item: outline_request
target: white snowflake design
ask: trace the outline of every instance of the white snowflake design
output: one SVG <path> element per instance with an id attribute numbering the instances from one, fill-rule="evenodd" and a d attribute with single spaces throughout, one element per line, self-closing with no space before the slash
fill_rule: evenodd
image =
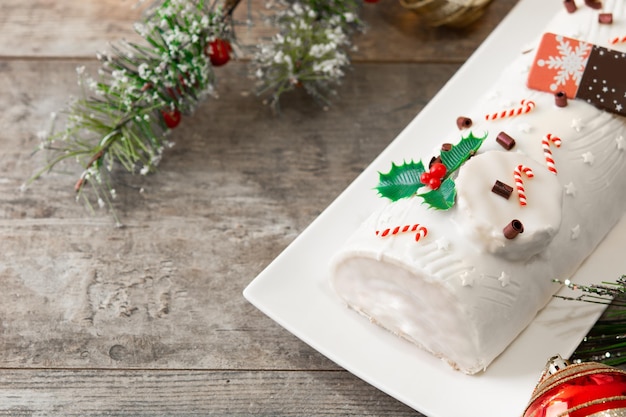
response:
<path id="1" fill-rule="evenodd" d="M 551 56 L 546 60 L 538 60 L 537 64 L 541 67 L 546 66 L 550 69 L 557 69 L 558 71 L 554 78 L 555 83 L 550 85 L 551 91 L 557 91 L 560 85 L 564 85 L 570 78 L 574 81 L 576 85 L 579 85 L 583 74 L 590 50 L 592 45 L 581 41 L 574 49 L 569 41 L 564 39 L 562 36 L 557 36 L 558 45 L 557 49 L 560 55 L 558 56 Z"/>

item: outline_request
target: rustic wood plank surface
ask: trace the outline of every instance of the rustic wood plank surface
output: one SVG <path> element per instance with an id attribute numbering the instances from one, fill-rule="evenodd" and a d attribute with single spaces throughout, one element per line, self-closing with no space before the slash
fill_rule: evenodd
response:
<path id="1" fill-rule="evenodd" d="M 78 171 L 73 165 L 44 177 L 24 192 L 19 187 L 42 163 L 42 154 L 31 155 L 39 143 L 38 132 L 47 128 L 50 113 L 61 109 L 71 94 L 77 94 L 75 67 L 79 64 L 96 71 L 95 52 L 106 48 L 106 42 L 133 36 L 132 24 L 141 13 L 130 0 L 3 0 L 0 4 L 0 142 L 0 364 L 0 415 L 15 416 L 265 415 L 269 416 L 376 415 L 421 415 L 346 372 L 264 316 L 240 295 L 244 287 L 276 257 L 366 166 L 406 126 L 514 5 L 515 0 L 495 0 L 483 19 L 464 31 L 428 28 L 417 17 L 390 0 L 366 7 L 363 16 L 371 29 L 356 39 L 359 50 L 353 54 L 354 68 L 346 78 L 335 105 L 326 112 L 298 92 L 284 98 L 282 116 L 276 117 L 251 93 L 245 58 L 217 70 L 220 99 L 207 101 L 171 135 L 176 145 L 166 154 L 158 174 L 145 177 L 121 174 L 118 179 L 116 208 L 125 227 L 117 229 L 107 212 L 90 213 L 73 199 L 73 184 Z M 271 32 L 258 22 L 239 28 L 243 46 Z M 245 21 L 250 13 L 256 22 L 264 12 L 262 0 L 251 1 L 252 11 L 238 10 L 238 20 Z"/>

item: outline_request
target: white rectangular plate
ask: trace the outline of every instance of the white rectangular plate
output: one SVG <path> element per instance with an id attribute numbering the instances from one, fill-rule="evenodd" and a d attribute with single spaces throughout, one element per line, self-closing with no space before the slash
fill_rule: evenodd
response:
<path id="1" fill-rule="evenodd" d="M 289 331 L 345 369 L 411 407 L 431 417 L 497 417 L 521 415 L 547 359 L 557 353 L 565 357 L 571 354 L 602 312 L 602 306 L 555 299 L 538 315 L 534 321 L 482 375 L 468 376 L 452 370 L 441 361 L 374 325 L 348 308 L 332 293 L 328 283 L 328 262 L 341 244 L 374 209 L 383 203 L 372 189 L 378 181 L 378 171 L 387 171 L 391 161 L 401 161 L 408 155 L 427 153 L 436 147 L 450 130 L 450 115 L 462 115 L 476 97 L 480 97 L 490 82 L 530 43 L 537 37 L 556 11 L 563 6 L 561 1 L 522 0 L 432 101 L 367 169 L 278 257 L 245 289 L 244 296 L 258 308 Z M 618 278 L 626 268 L 626 261 L 619 251 L 626 239 L 626 221 L 622 221 L 571 279 L 582 284 Z"/>

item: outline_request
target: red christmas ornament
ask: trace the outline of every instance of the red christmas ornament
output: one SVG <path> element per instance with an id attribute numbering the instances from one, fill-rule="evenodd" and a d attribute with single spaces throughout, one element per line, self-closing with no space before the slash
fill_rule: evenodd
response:
<path id="1" fill-rule="evenodd" d="M 549 360 L 529 403 L 522 417 L 626 417 L 626 372 L 610 366 L 593 362 L 574 364 L 570 364 L 559 356 L 555 356 Z"/>
<path id="2" fill-rule="evenodd" d="M 226 64 L 230 59 L 230 54 L 232 50 L 230 43 L 226 40 L 218 38 L 211 42 L 206 45 L 205 50 L 205 54 L 209 57 L 211 62 L 213 66 L 221 66 Z"/>
<path id="3" fill-rule="evenodd" d="M 176 109 L 174 109 L 169 111 L 167 110 L 162 110 L 161 112 L 165 123 L 168 128 L 172 129 L 176 127 L 180 124 L 182 118 L 181 113 Z"/>

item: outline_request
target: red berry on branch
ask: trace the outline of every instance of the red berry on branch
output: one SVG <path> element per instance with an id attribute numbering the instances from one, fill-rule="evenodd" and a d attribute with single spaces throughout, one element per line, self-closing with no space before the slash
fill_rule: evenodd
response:
<path id="1" fill-rule="evenodd" d="M 430 168 L 430 174 L 435 177 L 440 179 L 442 178 L 446 175 L 447 171 L 447 170 L 446 166 L 442 163 L 434 163 Z"/>
<path id="2" fill-rule="evenodd" d="M 420 179 L 421 183 L 428 185 L 431 179 L 431 175 L 429 172 L 425 172 L 421 174 Z"/>
<path id="3" fill-rule="evenodd" d="M 206 45 L 205 50 L 205 54 L 209 57 L 211 62 L 213 66 L 221 66 L 226 64 L 230 59 L 230 54 L 232 50 L 230 43 L 226 40 L 218 38 L 211 42 Z"/>
<path id="4" fill-rule="evenodd" d="M 168 128 L 172 129 L 176 127 L 180 124 L 182 118 L 181 113 L 176 109 L 174 109 L 169 111 L 167 110 L 161 110 L 162 115 L 165 123 Z"/>

